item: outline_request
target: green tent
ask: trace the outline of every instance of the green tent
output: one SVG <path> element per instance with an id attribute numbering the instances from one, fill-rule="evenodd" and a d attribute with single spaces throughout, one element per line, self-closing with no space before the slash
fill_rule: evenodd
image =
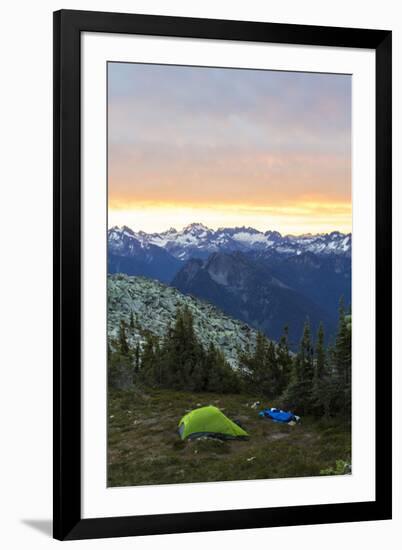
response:
<path id="1" fill-rule="evenodd" d="M 204 435 L 211 436 L 223 439 L 227 439 L 248 438 L 248 433 L 239 426 L 224 415 L 217 407 L 211 406 L 207 406 L 201 408 L 195 409 L 183 416 L 179 423 L 179 434 L 182 439 L 199 437 Z"/>

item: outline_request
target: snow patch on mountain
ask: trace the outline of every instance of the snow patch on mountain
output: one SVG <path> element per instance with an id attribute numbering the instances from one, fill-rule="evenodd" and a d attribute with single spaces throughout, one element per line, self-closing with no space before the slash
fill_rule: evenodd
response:
<path id="1" fill-rule="evenodd" d="M 307 252 L 325 255 L 330 254 L 351 256 L 352 238 L 351 234 L 345 234 L 335 231 L 331 233 L 314 235 L 310 234 L 297 236 L 291 235 L 282 236 L 278 231 L 270 231 L 262 232 L 250 227 L 219 228 L 218 230 L 213 230 L 200 223 L 194 223 L 184 227 L 180 232 L 173 228 L 161 233 L 146 233 L 142 231 L 135 232 L 125 226 L 121 228 L 114 227 L 109 230 L 109 247 L 112 252 L 129 254 L 136 251 L 136 247 L 147 248 L 153 245 L 164 249 L 176 258 L 185 261 L 191 258 L 199 258 L 204 259 L 214 252 L 225 252 L 272 251 L 287 255 L 297 255 Z"/>

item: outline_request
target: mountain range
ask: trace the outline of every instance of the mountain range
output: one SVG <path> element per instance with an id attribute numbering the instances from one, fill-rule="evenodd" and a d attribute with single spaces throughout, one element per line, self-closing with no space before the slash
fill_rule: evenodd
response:
<path id="1" fill-rule="evenodd" d="M 116 253 L 120 255 L 131 256 L 131 248 L 139 246 L 144 250 L 153 250 L 153 246 L 163 249 L 176 259 L 183 261 L 193 258 L 205 259 L 214 252 L 247 252 L 251 251 L 268 252 L 274 251 L 285 256 L 301 254 L 307 252 L 322 255 L 334 255 L 351 256 L 351 234 L 344 234 L 336 231 L 331 233 L 313 235 L 309 234 L 298 236 L 287 235 L 283 236 L 278 231 L 271 231 L 261 232 L 255 229 L 248 227 L 222 228 L 213 230 L 200 223 L 194 223 L 185 227 L 180 232 L 173 228 L 161 233 L 146 233 L 142 231 L 135 232 L 126 226 L 120 227 L 115 226 L 108 231 L 109 252 Z"/>
<path id="2" fill-rule="evenodd" d="M 179 231 L 173 229 L 160 233 L 135 232 L 126 226 L 111 228 L 108 233 L 108 274 L 120 273 L 151 278 L 173 286 L 182 293 L 206 300 L 220 308 L 224 313 L 242 321 L 266 334 L 269 338 L 278 339 L 285 325 L 289 326 L 290 339 L 295 348 L 307 316 L 311 323 L 313 331 L 317 329 L 319 322 L 323 322 L 327 337 L 334 334 L 337 321 L 337 310 L 340 296 L 344 297 L 346 304 L 351 300 L 351 234 L 336 232 L 325 234 L 296 236 L 288 235 L 284 236 L 274 231 L 261 232 L 251 228 L 242 227 L 213 230 L 201 224 L 192 224 Z"/>

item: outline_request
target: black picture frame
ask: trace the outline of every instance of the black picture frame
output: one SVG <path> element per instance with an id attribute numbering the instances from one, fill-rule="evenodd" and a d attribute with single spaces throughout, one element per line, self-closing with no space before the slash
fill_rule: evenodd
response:
<path id="1" fill-rule="evenodd" d="M 391 223 L 391 147 L 392 131 L 391 108 L 391 31 L 253 22 L 62 10 L 54 13 L 54 520 L 53 533 L 55 538 L 63 540 L 236 529 L 390 519 L 392 511 L 391 472 L 392 429 L 391 376 L 391 265 L 392 234 Z M 376 289 L 381 289 L 381 293 L 376 291 L 376 409 L 387 422 L 383 422 L 376 415 L 376 497 L 374 501 L 333 504 L 166 514 L 82 519 L 81 509 L 81 197 L 80 173 L 81 169 L 81 56 L 80 39 L 83 32 L 112 33 L 243 41 L 371 49 L 375 50 L 376 60 Z"/>

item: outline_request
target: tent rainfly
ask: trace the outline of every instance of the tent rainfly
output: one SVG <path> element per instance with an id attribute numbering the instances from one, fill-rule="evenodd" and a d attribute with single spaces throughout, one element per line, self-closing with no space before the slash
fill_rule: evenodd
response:
<path id="1" fill-rule="evenodd" d="M 243 439 L 248 438 L 248 433 L 238 425 L 225 416 L 217 407 L 211 406 L 206 406 L 201 408 L 195 409 L 186 414 L 179 422 L 179 434 L 182 439 L 191 439 L 204 436 L 208 436 L 223 439 Z"/>

